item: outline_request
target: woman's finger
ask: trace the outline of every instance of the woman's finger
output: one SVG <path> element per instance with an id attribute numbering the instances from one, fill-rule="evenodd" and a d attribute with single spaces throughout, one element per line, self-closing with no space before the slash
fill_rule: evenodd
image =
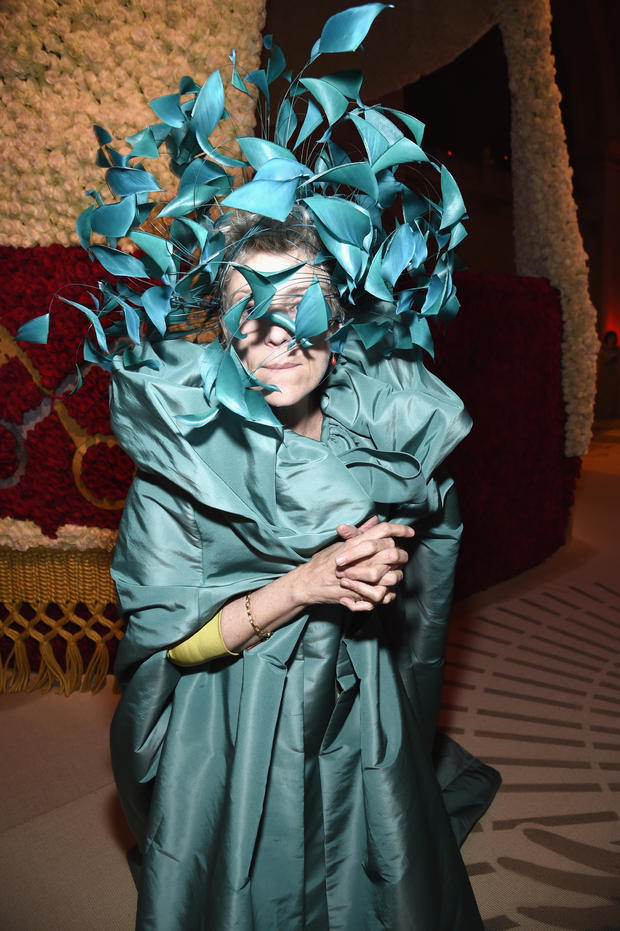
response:
<path id="1" fill-rule="evenodd" d="M 415 531 L 411 526 L 394 522 L 377 522 L 363 531 L 362 536 L 374 539 L 379 539 L 383 537 L 392 537 L 407 538 L 415 536 Z"/>
<path id="2" fill-rule="evenodd" d="M 394 592 L 388 592 L 381 603 L 385 605 L 390 603 L 396 599 L 396 593 Z"/>
<path id="3" fill-rule="evenodd" d="M 351 573 L 351 569 L 374 568 L 379 568 L 384 567 L 384 571 L 402 566 L 408 562 L 409 556 L 407 551 L 394 546 L 390 549 L 379 549 L 370 556 L 354 561 L 349 562 L 345 566 L 337 565 L 336 570 L 336 577 L 347 575 L 354 577 Z"/>
<path id="4" fill-rule="evenodd" d="M 380 584 L 393 586 L 399 583 L 403 577 L 402 571 L 392 564 L 385 564 L 369 565 L 365 563 L 350 566 L 336 572 L 336 578 L 341 580 L 347 578 L 351 580 L 362 581 L 372 585 Z"/>
<path id="5" fill-rule="evenodd" d="M 370 518 L 359 526 L 348 524 L 342 524 L 337 527 L 338 534 L 344 539 L 350 539 L 357 536 L 379 523 L 379 518 L 375 515 Z"/>
<path id="6" fill-rule="evenodd" d="M 400 564 L 408 560 L 408 555 L 405 550 L 399 549 L 391 537 L 372 539 L 359 537 L 354 542 L 350 541 L 335 558 L 336 566 L 340 568 L 358 561 L 375 557 L 377 563 L 382 560 L 384 551 L 389 552 L 390 556 L 386 558 L 386 562 L 394 561 Z"/>
<path id="7" fill-rule="evenodd" d="M 375 604 L 361 599 L 357 600 L 353 598 L 344 597 L 340 599 L 339 603 L 351 611 L 357 612 L 364 611 L 368 612 L 375 608 Z"/>
<path id="8" fill-rule="evenodd" d="M 341 587 L 351 590 L 354 594 L 359 595 L 361 599 L 371 602 L 373 604 L 381 603 L 387 592 L 386 586 L 380 585 L 372 585 L 364 582 L 345 578 L 340 581 Z"/>

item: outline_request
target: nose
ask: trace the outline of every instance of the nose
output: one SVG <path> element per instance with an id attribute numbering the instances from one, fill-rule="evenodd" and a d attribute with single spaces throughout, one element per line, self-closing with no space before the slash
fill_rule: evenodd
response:
<path id="1" fill-rule="evenodd" d="M 272 312 L 265 315 L 263 319 L 270 324 L 265 337 L 265 341 L 273 345 L 279 345 L 290 340 L 295 334 L 295 326 L 292 320 L 284 314 L 277 312 Z"/>
<path id="2" fill-rule="evenodd" d="M 291 337 L 284 328 L 279 325 L 272 323 L 266 332 L 265 337 L 265 343 L 270 346 L 277 347 L 281 346 L 285 343 L 289 342 Z"/>

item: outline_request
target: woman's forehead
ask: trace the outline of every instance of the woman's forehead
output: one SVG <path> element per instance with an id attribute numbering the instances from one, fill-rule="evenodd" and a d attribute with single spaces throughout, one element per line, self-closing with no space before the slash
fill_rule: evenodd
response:
<path id="1" fill-rule="evenodd" d="M 275 286 L 277 293 L 282 294 L 299 292 L 300 288 L 304 290 L 311 284 L 315 276 L 320 275 L 319 269 L 315 268 L 312 263 L 312 258 L 298 250 L 292 250 L 286 254 L 265 252 L 256 250 L 243 257 L 239 263 L 249 267 L 256 271 L 269 274 L 284 271 L 304 263 L 301 268 L 292 273 L 290 277 Z M 226 289 L 230 296 L 247 293 L 251 293 L 251 287 L 241 272 L 236 268 L 231 268 L 227 277 L 227 285 Z"/>

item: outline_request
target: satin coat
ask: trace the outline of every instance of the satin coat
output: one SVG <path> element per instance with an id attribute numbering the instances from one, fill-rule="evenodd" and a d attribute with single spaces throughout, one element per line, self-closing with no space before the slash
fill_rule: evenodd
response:
<path id="1" fill-rule="evenodd" d="M 430 757 L 440 699 L 442 658 L 461 523 L 451 480 L 441 472 L 441 462 L 470 428 L 461 401 L 412 357 L 371 360 L 352 336 L 324 388 L 322 441 L 246 422 L 226 410 L 200 429 L 181 424 L 177 415 L 203 412 L 206 404 L 198 374 L 202 347 L 179 339 L 144 349 L 143 366 L 116 364 L 111 399 L 114 432 L 139 467 L 124 512 L 112 570 L 127 625 L 115 668 L 123 693 L 112 726 L 112 758 L 123 807 L 143 854 L 136 927 L 161 931 L 379 931 L 469 931 L 482 926 Z M 167 648 L 191 635 L 228 600 L 284 574 L 336 539 L 338 523 L 358 524 L 372 515 L 415 524 L 416 534 L 397 601 L 367 614 L 352 614 L 339 606 L 317 606 L 250 650 L 189 669 L 176 668 L 166 657 Z M 438 764 L 455 831 L 463 835 L 486 806 L 497 784 L 494 773 L 454 745 Z"/>

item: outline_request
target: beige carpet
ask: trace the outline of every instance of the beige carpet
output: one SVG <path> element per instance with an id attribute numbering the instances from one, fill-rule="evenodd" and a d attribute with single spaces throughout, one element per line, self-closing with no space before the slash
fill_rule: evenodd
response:
<path id="1" fill-rule="evenodd" d="M 600 424 L 579 485 L 572 541 L 544 565 L 457 605 L 451 630 L 442 726 L 462 743 L 501 770 L 505 782 L 493 806 L 465 844 L 464 854 L 488 931 L 506 929 L 607 931 L 620 929 L 620 546 L 620 424 Z M 109 685 L 98 696 L 16 695 L 0 697 L 0 876 L 0 929 L 8 931 L 132 931 L 136 896 L 123 854 L 131 842 L 116 800 L 107 755 L 107 730 L 116 699 Z"/>

